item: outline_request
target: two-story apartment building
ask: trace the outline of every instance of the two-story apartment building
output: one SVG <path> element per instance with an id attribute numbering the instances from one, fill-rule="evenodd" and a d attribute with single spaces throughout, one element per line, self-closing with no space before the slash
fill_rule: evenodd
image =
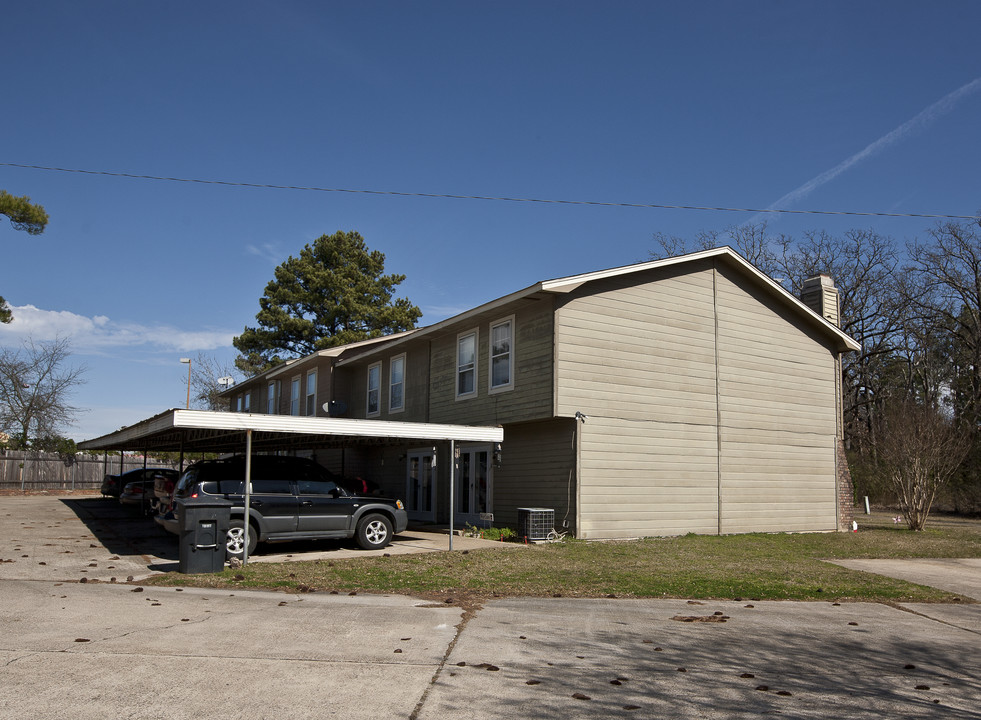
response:
<path id="1" fill-rule="evenodd" d="M 400 335 L 327 350 L 280 366 L 226 392 L 233 410 L 432 423 L 504 426 L 504 444 L 460 444 L 454 472 L 445 445 L 387 444 L 317 451 L 316 458 L 336 471 L 369 478 L 387 494 L 402 497 L 415 521 L 446 522 L 452 489 L 456 523 L 477 522 L 481 513 L 493 513 L 497 524 L 516 524 L 518 507 L 554 508 L 556 525 L 586 539 L 700 533 L 836 530 L 851 518 L 851 491 L 841 450 L 840 355 L 859 346 L 837 328 L 836 292 L 826 277 L 814 283 L 810 309 L 727 247 L 678 257 L 541 282 L 441 322 Z"/>

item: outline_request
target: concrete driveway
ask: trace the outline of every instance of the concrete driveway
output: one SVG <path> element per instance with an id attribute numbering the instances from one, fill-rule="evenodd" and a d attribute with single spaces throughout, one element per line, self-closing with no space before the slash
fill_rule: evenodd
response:
<path id="1" fill-rule="evenodd" d="M 60 583 L 47 580 L 1 580 L 0 585 L 0 667 L 0 718 L 101 719 L 108 717 L 171 719 L 217 716 L 247 720 L 267 718 L 415 718 L 419 720 L 523 718 L 754 718 L 765 714 L 804 718 L 978 718 L 981 698 L 979 606 L 915 606 L 900 608 L 865 603 L 711 602 L 691 604 L 683 600 L 505 599 L 491 602 L 468 618 L 459 607 L 398 596 L 356 596 L 163 588 L 101 583 Z"/>
<path id="2" fill-rule="evenodd" d="M 36 496 L 0 496 L 0 578 L 35 579 L 78 581 L 124 582 L 178 569 L 179 549 L 177 536 L 165 531 L 150 519 L 141 515 L 138 508 L 120 505 L 115 499 L 92 496 Z M 261 546 L 249 562 L 275 562 L 443 551 L 448 550 L 449 536 L 444 533 L 411 530 L 400 535 L 385 549 L 368 551 L 358 548 L 353 541 L 305 541 Z M 454 537 L 454 549 L 502 548 L 502 544 L 476 538 Z M 505 549 L 519 550 L 521 546 L 506 543 Z"/>
<path id="3" fill-rule="evenodd" d="M 475 718 L 752 718 L 766 714 L 803 718 L 849 717 L 978 718 L 981 705 L 981 605 L 907 605 L 611 599 L 498 599 L 469 614 L 454 605 L 399 596 L 332 595 L 146 587 L 99 581 L 156 563 L 151 537 L 128 555 L 121 552 L 131 542 L 100 529 L 93 535 L 70 506 L 48 498 L 48 512 L 29 517 L 22 498 L 0 500 L 0 668 L 0 718 L 184 718 L 215 715 L 238 718 Z"/>

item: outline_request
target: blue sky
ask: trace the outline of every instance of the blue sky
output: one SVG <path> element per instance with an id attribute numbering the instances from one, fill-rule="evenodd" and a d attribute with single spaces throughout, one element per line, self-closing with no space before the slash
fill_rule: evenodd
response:
<path id="1" fill-rule="evenodd" d="M 259 299 L 276 266 L 322 234 L 357 229 L 371 248 L 386 253 L 386 271 L 408 275 L 400 290 L 433 322 L 542 280 L 647 260 L 657 232 L 686 237 L 764 217 L 750 213 L 512 202 L 258 188 L 148 180 L 13 167 L 23 165 L 284 186 L 639 204 L 926 214 L 973 215 L 981 209 L 981 2 L 963 1 L 555 2 L 118 2 L 6 3 L 0 59 L 7 81 L 0 114 L 0 188 L 43 204 L 52 219 L 44 234 L 34 238 L 0 221 L 0 293 L 14 309 L 15 323 L 0 327 L 0 347 L 68 335 L 88 380 L 73 399 L 85 411 L 67 434 L 82 441 L 186 402 L 186 368 L 178 358 L 201 354 L 232 363 L 231 338 L 253 323 Z M 766 216 L 774 233 L 873 228 L 901 242 L 925 235 L 935 219 L 782 214 Z"/>

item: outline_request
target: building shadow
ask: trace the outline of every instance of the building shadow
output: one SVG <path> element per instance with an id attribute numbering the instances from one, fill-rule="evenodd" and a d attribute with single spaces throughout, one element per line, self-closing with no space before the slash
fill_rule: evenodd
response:
<path id="1" fill-rule="evenodd" d="M 149 516 L 143 514 L 138 506 L 124 506 L 115 499 L 97 496 L 82 497 L 60 498 L 61 502 L 73 512 L 92 534 L 109 552 L 121 556 L 148 556 L 166 561 L 173 561 L 175 570 L 179 552 L 177 537 L 166 531 Z"/>

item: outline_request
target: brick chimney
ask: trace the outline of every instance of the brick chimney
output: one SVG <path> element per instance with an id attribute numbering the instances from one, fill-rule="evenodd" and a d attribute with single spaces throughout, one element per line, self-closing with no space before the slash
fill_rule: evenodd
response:
<path id="1" fill-rule="evenodd" d="M 839 315 L 838 292 L 831 277 L 825 274 L 821 274 L 807 279 L 804 283 L 801 292 L 801 301 L 810 308 L 836 326 L 839 326 Z"/>
<path id="2" fill-rule="evenodd" d="M 854 518 L 854 488 L 847 460 L 843 436 L 843 421 L 841 417 L 842 408 L 840 399 L 841 367 L 841 358 L 839 353 L 835 359 L 836 375 L 836 385 L 838 396 L 838 430 L 836 434 L 836 471 L 837 511 L 838 531 L 849 532 Z M 806 279 L 801 290 L 801 301 L 811 309 L 836 326 L 840 327 L 839 310 L 839 296 L 833 280 L 830 276 L 823 274 Z"/>

